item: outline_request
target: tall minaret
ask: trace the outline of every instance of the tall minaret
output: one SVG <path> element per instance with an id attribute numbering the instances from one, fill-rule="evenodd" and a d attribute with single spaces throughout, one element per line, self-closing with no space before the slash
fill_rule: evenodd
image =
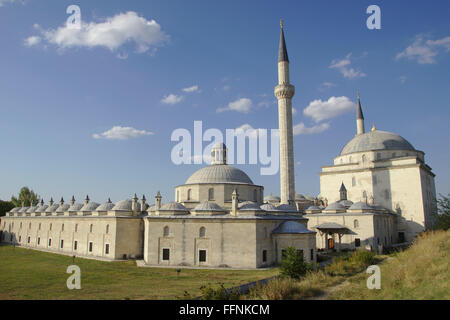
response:
<path id="1" fill-rule="evenodd" d="M 278 102 L 279 124 L 280 146 L 280 195 L 282 204 L 294 204 L 295 196 L 295 186 L 293 140 L 292 109 L 292 98 L 295 92 L 295 88 L 290 84 L 289 75 L 289 61 L 285 41 L 282 21 L 280 21 L 281 28 L 278 61 L 278 75 L 279 83 L 275 88 L 274 92 Z"/>
<path id="2" fill-rule="evenodd" d="M 357 135 L 363 134 L 365 133 L 364 122 L 364 118 L 360 102 L 359 91 L 357 93 L 357 116 L 356 120 L 357 124 Z"/>

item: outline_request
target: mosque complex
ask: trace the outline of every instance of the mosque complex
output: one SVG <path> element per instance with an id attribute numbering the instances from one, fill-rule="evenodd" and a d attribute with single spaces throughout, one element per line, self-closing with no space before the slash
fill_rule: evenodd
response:
<path id="1" fill-rule="evenodd" d="M 281 27 L 278 60 L 278 84 L 275 88 L 275 95 L 278 101 L 278 110 L 280 141 L 280 197 L 271 195 L 264 197 L 264 186 L 256 185 L 245 172 L 227 164 L 227 149 L 223 143 L 217 143 L 211 150 L 212 163 L 192 174 L 184 184 L 175 187 L 175 202 L 163 203 L 160 193 L 155 196 L 155 204 L 149 205 L 145 196 L 120 201 L 114 204 L 109 200 L 103 204 L 92 202 L 87 195 L 83 203 L 77 203 L 73 197 L 69 203 L 51 201 L 46 205 L 43 200 L 36 206 L 14 208 L 2 218 L 0 226 L 0 240 L 4 243 L 58 253 L 111 260 L 142 259 L 146 265 L 233 268 L 262 268 L 279 264 L 287 247 L 295 247 L 307 263 L 315 263 L 318 250 L 364 249 L 377 250 L 413 241 L 416 235 L 433 226 L 436 214 L 436 193 L 432 169 L 425 163 L 424 152 L 415 149 L 407 140 L 396 134 L 375 129 L 366 132 L 360 99 L 358 94 L 356 118 L 356 135 L 343 148 L 331 165 L 323 166 L 320 175 L 320 195 L 314 198 L 295 193 L 294 152 L 292 117 L 292 100 L 296 88 L 290 83 L 289 62 L 283 28 Z"/>

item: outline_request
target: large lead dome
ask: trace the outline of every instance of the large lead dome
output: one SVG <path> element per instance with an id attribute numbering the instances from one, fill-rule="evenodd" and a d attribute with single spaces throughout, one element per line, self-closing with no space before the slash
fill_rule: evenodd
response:
<path id="1" fill-rule="evenodd" d="M 396 134 L 389 132 L 376 130 L 362 134 L 357 135 L 349 142 L 345 145 L 340 154 L 341 156 L 344 155 L 359 152 L 378 150 L 405 150 L 414 151 L 414 148 L 407 140 Z"/>
<path id="2" fill-rule="evenodd" d="M 186 184 L 214 183 L 232 183 L 253 184 L 252 180 L 248 176 L 245 172 L 234 167 L 227 165 L 222 164 L 220 165 L 211 165 L 203 168 L 197 171 L 187 179 Z"/>

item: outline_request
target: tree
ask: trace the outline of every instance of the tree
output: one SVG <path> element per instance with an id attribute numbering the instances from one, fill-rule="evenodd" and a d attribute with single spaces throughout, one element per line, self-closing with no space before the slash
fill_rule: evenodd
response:
<path id="1" fill-rule="evenodd" d="M 440 194 L 440 199 L 437 200 L 438 204 L 438 213 L 437 220 L 435 225 L 435 229 L 439 229 L 448 230 L 450 227 L 450 193 L 446 196 Z"/>
<path id="2" fill-rule="evenodd" d="M 281 263 L 281 275 L 287 277 L 293 278 L 294 279 L 298 279 L 306 274 L 309 268 L 308 264 L 304 260 L 303 256 L 302 251 L 298 251 L 293 247 L 288 247 L 283 251 L 283 255 Z"/>
<path id="3" fill-rule="evenodd" d="M 4 201 L 0 200 L 0 216 L 5 216 L 6 212 L 8 212 L 12 209 L 14 208 L 14 204 L 12 202 L 8 201 Z"/>
<path id="4" fill-rule="evenodd" d="M 22 205 L 26 207 L 33 206 L 37 205 L 39 201 L 39 196 L 32 190 L 31 190 L 27 187 L 22 187 L 17 198 L 14 196 L 11 197 L 11 201 L 15 207 L 21 207 Z"/>

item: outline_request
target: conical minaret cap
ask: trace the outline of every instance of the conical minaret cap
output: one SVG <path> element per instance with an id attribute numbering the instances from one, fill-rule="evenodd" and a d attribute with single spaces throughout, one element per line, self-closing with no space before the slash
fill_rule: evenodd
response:
<path id="1" fill-rule="evenodd" d="M 361 105 L 360 101 L 359 92 L 357 92 L 357 119 L 363 119 L 364 121 L 364 118 Z"/>
<path id="2" fill-rule="evenodd" d="M 279 50 L 278 57 L 278 62 L 286 61 L 289 62 L 289 60 L 287 52 L 285 40 L 283 26 L 282 19 L 280 22 L 281 27 L 280 36 Z"/>

